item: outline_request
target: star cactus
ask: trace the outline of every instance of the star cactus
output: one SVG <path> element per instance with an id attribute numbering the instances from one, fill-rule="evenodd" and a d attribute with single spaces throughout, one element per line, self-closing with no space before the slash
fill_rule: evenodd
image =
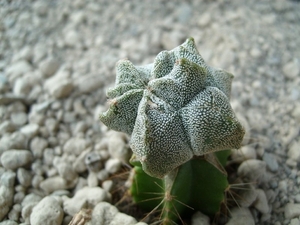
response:
<path id="1" fill-rule="evenodd" d="M 190 180 L 190 184 L 201 189 L 197 182 L 211 182 L 207 180 L 196 180 L 203 174 L 216 172 L 225 177 L 221 190 L 223 194 L 227 184 L 226 173 L 223 167 L 226 163 L 223 156 L 229 153 L 217 153 L 223 150 L 240 148 L 244 134 L 244 130 L 234 113 L 229 103 L 233 75 L 221 69 L 215 69 L 207 65 L 197 50 L 193 38 L 189 38 L 181 45 L 170 51 L 163 51 L 156 56 L 154 63 L 144 66 L 134 66 L 129 60 L 122 60 L 118 62 L 116 67 L 117 73 L 115 87 L 106 91 L 110 104 L 108 111 L 100 114 L 100 120 L 110 128 L 131 135 L 130 142 L 134 157 L 132 161 L 136 168 L 142 167 L 141 173 L 145 172 L 148 180 L 155 179 L 160 179 L 171 194 L 173 186 L 181 182 L 178 178 L 179 174 L 184 173 L 194 174 Z M 196 205 L 188 201 L 182 200 L 187 204 Z M 182 182 L 181 186 L 187 184 Z M 139 179 L 134 181 L 139 183 Z M 178 197 L 178 193 L 173 194 Z"/>

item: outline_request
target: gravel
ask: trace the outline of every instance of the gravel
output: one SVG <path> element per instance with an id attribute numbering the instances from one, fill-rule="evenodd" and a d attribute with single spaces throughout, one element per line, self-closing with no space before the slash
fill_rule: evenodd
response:
<path id="1" fill-rule="evenodd" d="M 115 208 L 111 195 L 116 192 L 115 175 L 127 168 L 131 152 L 126 135 L 108 130 L 98 119 L 99 113 L 107 108 L 105 91 L 114 84 L 115 76 L 115 65 L 118 60 L 127 58 L 137 65 L 150 63 L 161 50 L 169 50 L 179 45 L 189 36 L 194 37 L 199 51 L 210 66 L 223 68 L 234 74 L 231 101 L 234 109 L 247 131 L 241 150 L 234 150 L 229 162 L 237 170 L 229 176 L 238 183 L 231 186 L 233 191 L 242 183 L 247 183 L 244 190 L 239 190 L 240 199 L 236 199 L 240 207 L 231 207 L 227 225 L 238 224 L 287 225 L 299 225 L 300 213 L 300 149 L 300 89 L 300 1 L 285 0 L 247 1 L 193 1 L 183 2 L 178 0 L 166 2 L 157 0 L 140 2 L 117 0 L 117 4 L 109 1 L 70 1 L 7 1 L 0 1 L 0 178 L 0 225 L 30 224 L 45 224 L 45 217 L 52 224 L 67 225 L 78 212 L 87 200 L 94 208 L 92 213 L 87 213 L 87 224 L 103 223 L 120 224 L 147 224 Z M 196 211 L 191 220 L 193 225 L 214 223 L 205 216 Z M 226 224 L 225 220 L 220 219 L 219 224 Z"/>

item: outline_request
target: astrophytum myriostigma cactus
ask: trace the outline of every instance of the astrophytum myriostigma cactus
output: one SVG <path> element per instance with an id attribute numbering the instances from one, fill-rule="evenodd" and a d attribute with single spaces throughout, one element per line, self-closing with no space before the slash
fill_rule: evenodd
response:
<path id="1" fill-rule="evenodd" d="M 112 129 L 125 132 L 131 135 L 131 146 L 136 159 L 140 161 L 145 172 L 152 176 L 161 178 L 177 167 L 188 161 L 194 156 L 199 156 L 209 153 L 226 149 L 239 148 L 244 135 L 244 129 L 237 119 L 230 105 L 229 100 L 233 75 L 222 70 L 217 70 L 206 65 L 196 48 L 193 38 L 189 38 L 185 43 L 172 50 L 159 53 L 152 64 L 144 66 L 134 66 L 129 60 L 122 60 L 118 62 L 117 67 L 116 87 L 107 91 L 107 95 L 110 100 L 110 107 L 108 111 L 100 115 L 101 121 Z"/>
<path id="2" fill-rule="evenodd" d="M 221 203 L 225 201 L 225 192 L 228 188 L 227 175 L 224 167 L 231 149 L 236 149 L 240 147 L 245 131 L 231 108 L 229 100 L 233 75 L 223 70 L 214 69 L 206 64 L 198 52 L 193 39 L 189 38 L 181 45 L 170 51 L 164 51 L 158 54 L 153 63 L 145 66 L 134 66 L 129 60 L 122 60 L 117 63 L 116 87 L 107 91 L 110 105 L 108 111 L 100 114 L 100 120 L 110 128 L 131 135 L 131 147 L 133 151 L 131 162 L 134 166 L 133 184 L 129 190 L 133 200 L 145 208 L 153 211 L 157 209 L 162 209 L 160 222 L 165 225 L 171 224 L 179 218 L 182 214 L 186 215 L 189 207 L 203 212 L 209 215 L 214 215 L 220 208 Z M 160 194 L 161 198 L 156 195 Z"/>

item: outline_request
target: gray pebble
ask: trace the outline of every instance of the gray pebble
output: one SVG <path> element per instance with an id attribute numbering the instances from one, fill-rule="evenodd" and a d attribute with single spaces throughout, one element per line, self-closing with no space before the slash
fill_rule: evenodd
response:
<path id="1" fill-rule="evenodd" d="M 59 176 L 53 176 L 55 177 L 50 177 L 40 182 L 40 188 L 48 194 L 58 190 L 61 190 L 68 189 L 67 181 L 61 177 Z"/>
<path id="2" fill-rule="evenodd" d="M 245 161 L 239 166 L 238 171 L 238 175 L 244 179 L 248 181 L 257 181 L 264 177 L 264 176 L 266 172 L 266 163 L 262 161 L 254 159 L 250 159 Z"/>
<path id="3" fill-rule="evenodd" d="M 85 161 L 84 159 L 87 168 L 91 171 L 96 172 L 98 172 L 103 166 L 101 161 L 101 157 L 99 153 L 94 151 L 87 153 L 85 157 Z"/>
<path id="4" fill-rule="evenodd" d="M 291 220 L 290 225 L 300 225 L 300 220 L 297 218 L 295 218 Z"/>
<path id="5" fill-rule="evenodd" d="M 63 150 L 65 153 L 69 153 L 74 154 L 78 156 L 82 152 L 90 145 L 84 138 L 78 138 L 74 137 L 74 138 L 69 139 L 65 144 L 63 148 Z"/>
<path id="6" fill-rule="evenodd" d="M 99 89 L 103 86 L 105 82 L 101 76 L 90 74 L 92 75 L 87 75 L 78 77 L 75 81 L 75 83 L 78 89 L 78 92 L 81 94 L 89 93 Z"/>
<path id="7" fill-rule="evenodd" d="M 17 96 L 26 96 L 30 93 L 32 86 L 31 82 L 30 84 L 29 82 L 26 78 L 22 77 L 18 78 L 17 78 L 14 84 L 13 91 L 13 93 Z"/>
<path id="8" fill-rule="evenodd" d="M 256 190 L 257 194 L 257 198 L 254 204 L 254 206 L 257 210 L 263 214 L 267 214 L 269 211 L 270 210 L 269 207 L 267 199 L 265 192 L 261 189 L 258 189 Z"/>
<path id="9" fill-rule="evenodd" d="M 243 225 L 255 225 L 255 222 L 253 217 L 251 214 L 250 210 L 247 208 L 240 208 L 236 207 L 231 210 L 231 217 L 226 225 L 240 225 L 242 220 Z"/>
<path id="10" fill-rule="evenodd" d="M 193 214 L 191 224 L 194 225 L 210 225 L 210 218 L 199 211 Z"/>
<path id="11" fill-rule="evenodd" d="M 39 130 L 39 125 L 37 124 L 30 124 L 23 126 L 20 130 L 21 132 L 27 136 L 27 137 L 32 138 L 37 135 L 37 134 Z"/>
<path id="12" fill-rule="evenodd" d="M 0 125 L 0 134 L 4 135 L 2 134 L 6 133 L 11 133 L 15 131 L 16 129 L 15 125 L 10 121 L 8 120 L 3 121 Z"/>
<path id="13" fill-rule="evenodd" d="M 81 208 L 86 204 L 96 205 L 98 203 L 104 201 L 108 199 L 108 195 L 106 191 L 99 187 L 83 187 L 83 188 L 77 191 L 75 195 L 71 198 L 66 198 L 64 201 L 64 210 L 68 215 L 72 215 L 73 216 L 80 211 Z"/>
<path id="14" fill-rule="evenodd" d="M 16 126 L 22 126 L 26 124 L 27 122 L 27 114 L 24 112 L 14 112 L 16 113 L 12 113 L 10 118 L 11 118 L 12 123 Z"/>
<path id="15" fill-rule="evenodd" d="M 11 220 L 7 220 L 0 222 L 0 225 L 20 225 L 16 222 Z"/>
<path id="16" fill-rule="evenodd" d="M 0 190 L 0 197 L 1 195 L 0 202 L 0 209 L 1 207 L 0 214 L 0 221 L 4 218 L 9 211 L 13 203 L 14 194 L 14 190 L 13 185 L 14 187 L 14 182 L 16 174 L 14 172 L 8 171 L 9 172 L 4 172 L 1 177 Z"/>
<path id="17" fill-rule="evenodd" d="M 62 223 L 63 217 L 64 214 L 60 204 L 54 197 L 48 196 L 44 198 L 34 207 L 30 216 L 30 221 L 32 225 L 39 225 L 43 224 L 48 225 L 52 225 L 56 224 L 58 225 Z"/>
<path id="18" fill-rule="evenodd" d="M 142 222 L 137 223 L 136 219 L 123 213 L 120 213 L 116 207 L 106 202 L 102 202 L 98 204 L 97 204 L 94 209 L 92 213 L 92 219 L 86 223 L 87 225 L 98 224 L 113 224 L 132 225 L 146 225 L 146 223 Z"/>
<path id="19" fill-rule="evenodd" d="M 13 206 L 11 210 L 8 214 L 8 218 L 11 220 L 16 221 L 18 221 L 20 216 L 21 212 L 22 209 L 20 204 L 17 204 L 13 205 Z"/>
<path id="20" fill-rule="evenodd" d="M 36 188 L 37 190 L 40 186 L 40 184 L 44 179 L 44 177 L 40 175 L 34 175 L 32 179 L 32 187 Z"/>
<path id="21" fill-rule="evenodd" d="M 20 203 L 22 202 L 25 196 L 25 192 L 21 191 L 17 192 L 14 196 L 14 202 L 15 204 Z"/>
<path id="22" fill-rule="evenodd" d="M 263 158 L 264 162 L 266 162 L 267 166 L 268 169 L 272 172 L 277 172 L 278 170 L 279 165 L 278 164 L 277 160 L 273 154 L 269 153 L 264 153 Z"/>
<path id="23" fill-rule="evenodd" d="M 21 185 L 25 187 L 29 187 L 31 184 L 32 179 L 32 175 L 30 171 L 26 170 L 23 168 L 19 168 L 17 171 L 17 177 L 18 181 Z"/>
<path id="24" fill-rule="evenodd" d="M 300 204 L 288 203 L 287 203 L 284 208 L 284 212 L 285 218 L 290 219 L 300 216 Z"/>
<path id="25" fill-rule="evenodd" d="M 289 62 L 283 66 L 283 70 L 282 68 L 284 74 L 287 78 L 292 79 L 296 78 L 299 74 L 300 70 L 300 66 L 298 62 L 296 61 L 298 60 L 294 60 Z"/>
<path id="26" fill-rule="evenodd" d="M 98 180 L 97 173 L 93 172 L 89 172 L 89 174 L 87 178 L 88 187 L 97 187 L 98 185 Z"/>
<path id="27" fill-rule="evenodd" d="M 113 174 L 117 172 L 121 167 L 121 161 L 118 159 L 110 159 L 106 161 L 105 165 L 105 169 L 108 173 Z"/>
<path id="28" fill-rule="evenodd" d="M 16 150 L 12 149 L 5 152 L 1 155 L 1 164 L 2 164 L 4 168 L 9 169 L 16 170 L 14 169 L 25 166 L 29 164 L 33 161 L 33 156 L 31 152 L 27 150 Z"/>
<path id="29" fill-rule="evenodd" d="M 295 141 L 292 142 L 289 148 L 288 153 L 288 157 L 292 160 L 298 162 L 300 162 L 300 149 L 299 151 L 300 142 L 295 140 Z"/>
<path id="30" fill-rule="evenodd" d="M 49 77 L 53 75 L 58 69 L 60 65 L 58 61 L 59 60 L 57 60 L 53 58 L 50 58 L 46 59 L 42 62 L 40 63 L 39 67 L 41 71 L 44 75 L 44 77 Z"/>
<path id="31" fill-rule="evenodd" d="M 56 168 L 60 176 L 67 181 L 72 181 L 76 179 L 77 179 L 78 175 L 77 174 L 74 170 L 71 164 L 64 162 L 59 163 L 56 167 Z"/>
<path id="32" fill-rule="evenodd" d="M 30 144 L 30 148 L 35 158 L 41 158 L 43 157 L 43 153 L 45 149 L 48 145 L 48 144 L 47 140 L 41 137 L 35 137 L 31 140 Z"/>
<path id="33" fill-rule="evenodd" d="M 59 125 L 58 121 L 54 118 L 50 117 L 52 118 L 47 118 L 45 121 L 45 125 L 50 134 L 55 134 L 59 126 Z"/>

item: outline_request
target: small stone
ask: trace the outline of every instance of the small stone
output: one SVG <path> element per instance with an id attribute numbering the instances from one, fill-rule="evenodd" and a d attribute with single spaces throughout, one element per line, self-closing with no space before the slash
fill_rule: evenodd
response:
<path id="1" fill-rule="evenodd" d="M 87 153 L 85 157 L 85 162 L 86 166 L 90 171 L 97 172 L 103 167 L 101 160 L 101 157 L 99 153 L 94 151 Z"/>
<path id="2" fill-rule="evenodd" d="M 32 182 L 32 187 L 36 188 L 36 189 L 40 187 L 40 183 L 44 180 L 44 177 L 40 175 L 35 175 L 34 177 L 33 175 Z"/>
<path id="3" fill-rule="evenodd" d="M 300 225 L 300 220 L 297 218 L 293 218 L 295 219 L 292 219 L 289 225 Z"/>
<path id="4" fill-rule="evenodd" d="M 57 130 L 59 126 L 59 124 L 57 120 L 51 117 L 49 118 L 47 118 L 45 122 L 45 125 L 48 131 L 52 134 L 54 134 Z"/>
<path id="5" fill-rule="evenodd" d="M 139 223 L 137 223 L 137 222 L 134 218 L 123 213 L 120 213 L 116 207 L 106 202 L 102 202 L 98 204 L 97 204 L 93 210 L 91 218 L 91 220 L 86 223 L 86 225 L 101 224 L 109 224 L 113 225 L 116 224 L 129 225 L 133 225 L 140 224 L 138 225 L 142 225 L 146 224 L 141 222 Z"/>
<path id="6" fill-rule="evenodd" d="M 18 223 L 12 220 L 7 220 L 0 222 L 0 225 L 20 225 Z"/>
<path id="7" fill-rule="evenodd" d="M 102 188 L 108 192 L 110 192 L 113 186 L 113 181 L 111 180 L 105 180 L 107 181 L 103 181 L 102 184 Z"/>
<path id="8" fill-rule="evenodd" d="M 273 154 L 268 153 L 264 153 L 263 158 L 264 162 L 266 162 L 267 166 L 268 169 L 272 172 L 277 172 L 278 170 L 279 165 L 278 164 L 277 160 Z"/>
<path id="9" fill-rule="evenodd" d="M 79 33 L 75 30 L 70 30 L 65 34 L 65 38 L 64 40 L 67 47 L 73 47 L 80 46 L 81 44 L 81 39 Z"/>
<path id="10" fill-rule="evenodd" d="M 20 204 L 17 204 L 13 205 L 13 206 L 11 210 L 8 214 L 8 217 L 10 220 L 17 221 L 19 220 L 20 212 L 21 214 L 21 209 L 22 209 Z"/>
<path id="11" fill-rule="evenodd" d="M 41 158 L 43 157 L 43 153 L 45 149 L 48 145 L 48 143 L 46 139 L 39 137 L 34 137 L 30 143 L 30 148 L 35 158 Z"/>
<path id="12" fill-rule="evenodd" d="M 107 170 L 103 169 L 104 170 L 99 171 L 97 175 L 98 179 L 101 181 L 102 181 L 106 180 L 109 176 L 109 174 Z"/>
<path id="13" fill-rule="evenodd" d="M 75 154 L 76 156 L 80 155 L 80 153 L 84 151 L 88 146 L 89 148 L 89 143 L 83 138 L 78 138 L 76 137 L 69 139 L 65 144 L 63 148 L 63 149 L 65 153 Z"/>
<path id="14" fill-rule="evenodd" d="M 254 207 L 260 212 L 264 214 L 268 213 L 269 211 L 269 207 L 265 192 L 261 189 L 258 189 L 256 190 L 257 194 L 257 198 L 254 204 Z"/>
<path id="15" fill-rule="evenodd" d="M 34 207 L 30 216 L 30 221 L 32 225 L 42 225 L 40 224 L 49 225 L 60 225 L 63 219 L 64 214 L 60 204 L 54 197 L 48 196 L 44 198 Z"/>
<path id="16" fill-rule="evenodd" d="M 15 79 L 22 76 L 24 74 L 32 70 L 32 68 L 30 64 L 26 61 L 24 60 L 20 60 L 22 61 L 18 61 L 7 67 L 7 69 L 5 71 L 6 75 L 11 78 L 14 79 Z"/>
<path id="17" fill-rule="evenodd" d="M 40 63 L 40 67 L 39 65 L 41 71 L 44 75 L 44 77 L 49 77 L 53 75 L 58 69 L 60 65 L 58 61 L 59 60 L 57 60 L 53 58 L 49 58 L 47 59 L 46 59 L 42 62 Z"/>
<path id="18" fill-rule="evenodd" d="M 85 162 L 86 156 L 91 150 L 90 148 L 86 149 L 85 151 L 81 152 L 81 154 L 76 158 L 74 163 L 73 166 L 74 170 L 78 173 L 81 173 L 86 171 L 87 169 Z"/>
<path id="19" fill-rule="evenodd" d="M 97 173 L 93 172 L 90 172 L 87 179 L 88 187 L 97 187 L 98 185 L 98 180 Z"/>
<path id="20" fill-rule="evenodd" d="M 238 171 L 238 175 L 245 180 L 251 182 L 257 181 L 264 177 L 266 173 L 266 163 L 262 161 L 254 159 L 250 159 L 245 161 L 239 166 Z"/>
<path id="21" fill-rule="evenodd" d="M 14 170 L 20 167 L 21 167 L 25 166 L 29 164 L 33 161 L 33 157 L 31 152 L 27 150 L 16 150 L 12 149 L 5 152 L 1 155 L 1 164 L 2 164 L 4 168 Z"/>
<path id="22" fill-rule="evenodd" d="M 32 138 L 37 135 L 37 134 L 39 130 L 39 125 L 37 124 L 29 124 L 24 126 L 20 129 L 21 133 L 25 134 L 28 138 Z"/>
<path id="23" fill-rule="evenodd" d="M 300 204 L 288 203 L 287 203 L 284 208 L 284 212 L 285 218 L 290 219 L 300 216 Z"/>
<path id="24" fill-rule="evenodd" d="M 239 192 L 238 193 L 239 198 L 238 199 L 238 205 L 241 207 L 250 207 L 257 198 L 257 196 L 258 192 L 255 189 L 253 185 L 249 184 L 245 184 L 245 187 L 241 188 L 244 189 Z"/>
<path id="25" fill-rule="evenodd" d="M 26 207 L 25 206 L 33 203 L 37 203 L 42 200 L 42 197 L 34 193 L 29 193 L 31 194 L 26 195 L 21 204 L 22 207 Z"/>
<path id="26" fill-rule="evenodd" d="M 105 82 L 101 76 L 95 75 L 84 75 L 86 76 L 81 76 L 76 79 L 75 82 L 75 83 L 80 94 L 89 93 L 99 89 L 105 84 Z"/>
<path id="27" fill-rule="evenodd" d="M 30 93 L 32 86 L 30 82 L 29 84 L 29 81 L 23 77 L 19 77 L 21 78 L 17 78 L 14 84 L 13 91 L 13 93 L 17 96 L 26 96 Z"/>
<path id="28" fill-rule="evenodd" d="M 204 27 L 208 26 L 211 21 L 212 21 L 211 18 L 211 14 L 207 12 L 208 13 L 204 13 L 203 16 L 202 14 L 199 21 L 198 22 L 199 26 L 203 28 Z"/>
<path id="29" fill-rule="evenodd" d="M 74 87 L 73 82 L 70 78 L 70 72 L 68 71 L 59 71 L 56 75 L 49 78 L 45 81 L 44 86 L 45 90 L 46 90 L 53 96 L 58 99 L 60 98 L 64 98 L 69 96 L 73 90 Z"/>
<path id="30" fill-rule="evenodd" d="M 255 149 L 251 146 L 247 145 L 245 147 L 244 145 L 241 149 L 235 150 L 232 151 L 232 155 L 231 155 L 233 162 L 237 163 L 241 163 L 246 160 L 251 159 L 256 159 L 257 156 L 256 153 Z"/>
<path id="31" fill-rule="evenodd" d="M 300 104 L 295 104 L 295 107 L 293 111 L 292 110 L 292 115 L 299 124 L 300 122 Z"/>
<path id="32" fill-rule="evenodd" d="M 193 213 L 192 220 L 191 224 L 194 225 L 210 225 L 210 218 L 199 211 L 197 212 L 194 214 Z"/>
<path id="33" fill-rule="evenodd" d="M 22 191 L 18 192 L 14 195 L 14 202 L 15 204 L 20 203 L 22 202 L 25 196 L 25 193 Z"/>
<path id="34" fill-rule="evenodd" d="M 66 180 L 59 176 L 55 176 L 46 179 L 41 182 L 40 183 L 40 188 L 47 193 L 51 193 L 55 191 L 60 190 L 68 189 L 68 186 Z"/>
<path id="35" fill-rule="evenodd" d="M 294 161 L 300 162 L 300 143 L 297 141 L 293 141 L 289 148 L 288 153 L 288 157 Z"/>
<path id="36" fill-rule="evenodd" d="M 136 219 L 130 216 L 123 213 L 118 212 L 113 218 L 111 222 L 110 223 L 110 224 L 114 224 L 131 225 L 137 223 Z"/>
<path id="37" fill-rule="evenodd" d="M 237 207 L 230 210 L 231 212 L 231 216 L 230 220 L 225 224 L 228 225 L 240 225 L 241 223 L 241 221 L 243 221 L 242 224 L 245 225 L 255 225 L 255 222 L 251 213 L 249 209 L 247 208 L 239 208 Z"/>
<path id="38" fill-rule="evenodd" d="M 14 125 L 11 121 L 7 120 L 3 121 L 0 125 L 0 134 L 9 133 L 14 132 L 16 129 Z"/>
<path id="39" fill-rule="evenodd" d="M 251 48 L 250 55 L 254 58 L 259 58 L 262 54 L 261 50 L 257 48 L 253 48 L 252 50 Z"/>
<path id="40" fill-rule="evenodd" d="M 29 187 L 31 184 L 32 179 L 32 175 L 30 171 L 26 170 L 23 168 L 19 168 L 17 171 L 17 178 L 20 184 L 25 187 Z"/>
<path id="41" fill-rule="evenodd" d="M 290 79 L 294 79 L 299 75 L 300 69 L 299 63 L 295 60 L 294 60 L 290 62 L 289 62 L 283 66 L 283 72 L 286 77 Z"/>
<path id="42" fill-rule="evenodd" d="M 22 206 L 22 210 L 21 214 L 22 218 L 25 223 L 26 224 L 30 224 L 30 216 L 32 212 L 32 209 L 36 206 L 38 202 L 34 202 L 30 203 L 26 205 L 23 208 Z"/>
<path id="43" fill-rule="evenodd" d="M 64 162 L 60 163 L 56 166 L 56 167 L 60 176 L 66 180 L 68 181 L 72 181 L 76 179 L 77 179 L 78 175 L 77 174 L 73 169 L 72 165 L 68 163 Z"/>
<path id="44" fill-rule="evenodd" d="M 16 174 L 14 172 L 8 171 L 9 172 L 4 172 L 1 177 L 0 188 L 0 209 L 1 207 L 0 214 L 0 222 L 4 218 L 9 211 L 11 206 L 12 206 L 14 197 L 14 182 Z"/>
<path id="45" fill-rule="evenodd" d="M 94 206 L 98 204 L 100 202 L 107 200 L 108 196 L 106 191 L 99 187 L 85 187 L 77 191 L 73 198 L 67 198 L 64 202 L 64 211 L 69 215 L 74 216 L 84 205 L 85 204 L 90 204 Z"/>
<path id="46" fill-rule="evenodd" d="M 14 125 L 18 126 L 22 126 L 26 124 L 27 122 L 27 118 L 28 120 L 27 114 L 24 112 L 14 112 L 16 113 L 12 113 L 10 117 L 11 120 Z"/>
<path id="47" fill-rule="evenodd" d="M 105 170 L 111 174 L 113 174 L 117 172 L 121 167 L 121 161 L 118 159 L 110 159 L 106 161 L 105 166 Z"/>

